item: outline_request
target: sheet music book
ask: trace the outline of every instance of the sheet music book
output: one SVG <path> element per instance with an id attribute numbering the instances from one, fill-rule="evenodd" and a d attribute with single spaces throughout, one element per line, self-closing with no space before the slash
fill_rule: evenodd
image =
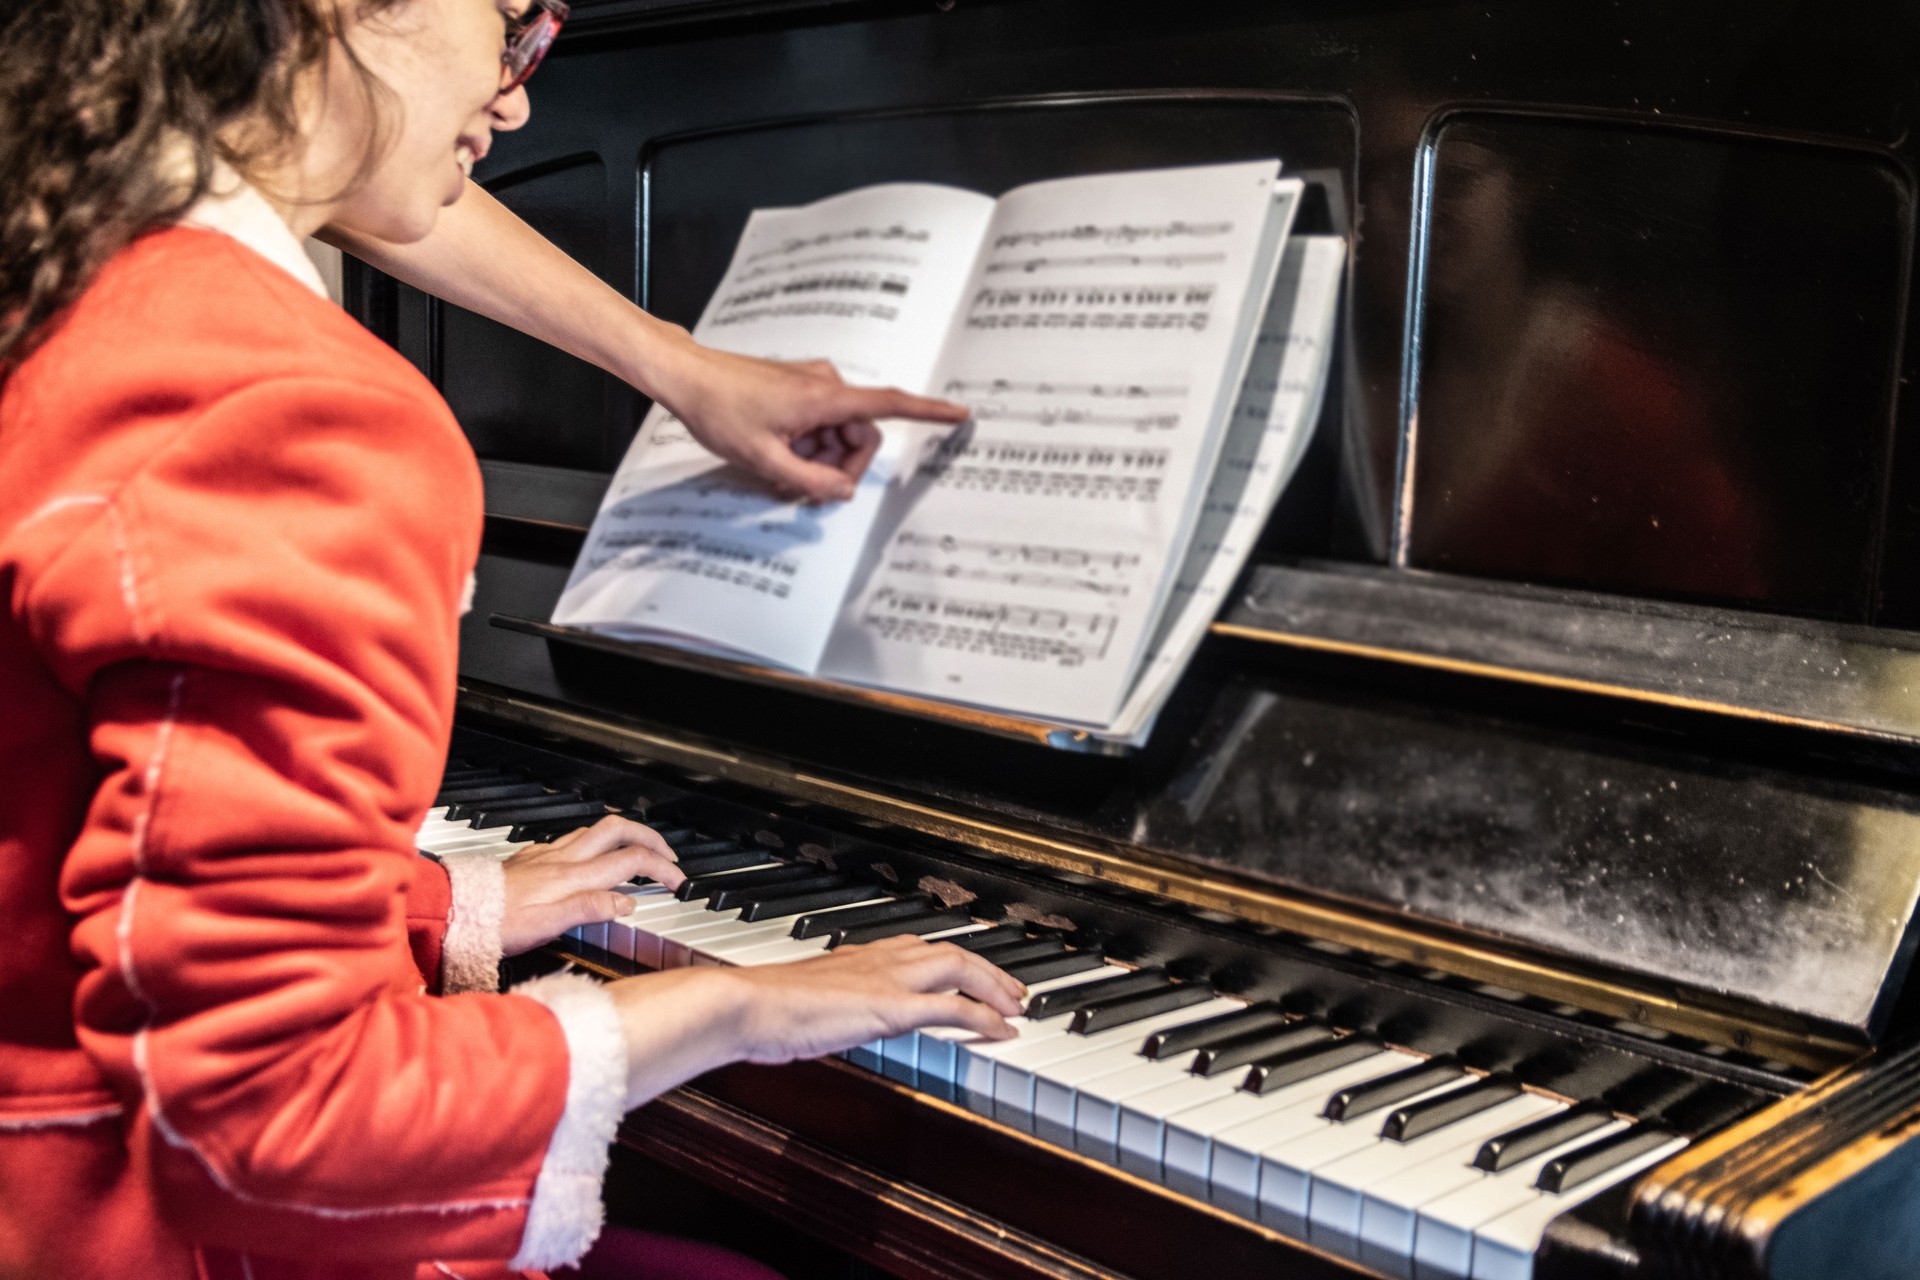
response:
<path id="1" fill-rule="evenodd" d="M 849 381 L 902 386 L 966 403 L 973 417 L 960 427 L 887 422 L 881 449 L 850 501 L 819 508 L 781 501 L 704 451 L 670 412 L 655 406 L 615 475 L 552 621 L 851 683 L 1001 710 L 1131 743 L 1142 740 L 1237 575 L 1311 433 L 1326 375 L 1345 248 L 1337 237 L 1288 237 L 1303 186 L 1265 161 L 1067 178 L 1017 188 L 998 199 L 934 184 L 875 185 L 798 208 L 755 210 L 694 336 L 713 346 L 776 359 L 829 358 Z"/>

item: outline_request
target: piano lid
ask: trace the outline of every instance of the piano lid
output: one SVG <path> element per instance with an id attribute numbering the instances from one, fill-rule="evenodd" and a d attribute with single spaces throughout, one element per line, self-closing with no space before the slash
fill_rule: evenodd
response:
<path id="1" fill-rule="evenodd" d="M 890 179 L 946 180 L 988 191 L 1063 173 L 1276 155 L 1317 179 L 1326 227 L 1355 237 L 1339 383 L 1300 477 L 1269 530 L 1265 556 L 1346 559 L 1391 585 L 1412 570 L 1589 591 L 1597 609 L 1670 601 L 1871 629 L 1920 627 L 1920 435 L 1902 388 L 1918 367 L 1912 321 L 1919 18 L 1894 0 L 1809 10 L 1788 0 L 1629 0 L 1541 17 L 1527 0 L 1293 7 L 1248 0 L 1175 8 L 1145 0 L 963 0 L 949 13 L 900 2 L 814 6 L 588 3 L 536 83 L 532 124 L 500 139 L 480 175 L 501 197 L 608 278 L 682 323 L 697 315 L 748 210 Z M 496 537 L 462 652 L 469 687 L 697 739 L 819 779 L 1096 852 L 1120 882 L 1201 902 L 1218 887 L 1505 947 L 1547 965 L 1633 973 L 1654 987 L 1864 1038 L 1881 1034 L 1906 971 L 1919 865 L 1912 747 L 1890 739 L 1880 755 L 1836 754 L 1756 719 L 1727 723 L 1564 687 L 1536 689 L 1223 637 L 1210 641 L 1149 747 L 1131 760 L 1083 758 L 690 672 L 571 652 L 486 625 L 488 613 L 547 618 L 568 557 Z M 496 531 L 578 528 L 638 421 L 638 398 L 597 372 L 472 316 L 363 280 L 360 310 L 439 380 L 486 461 Z M 1849 723 L 1906 729 L 1892 690 L 1847 675 Z M 1641 649 L 1643 686 L 1674 682 L 1654 649 Z M 1726 701 L 1764 702 L 1736 671 Z M 1768 631 L 1780 659 L 1797 652 L 1791 628 Z"/>

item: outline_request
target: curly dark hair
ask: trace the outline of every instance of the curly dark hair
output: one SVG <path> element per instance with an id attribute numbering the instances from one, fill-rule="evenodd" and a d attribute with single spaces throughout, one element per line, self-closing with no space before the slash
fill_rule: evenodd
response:
<path id="1" fill-rule="evenodd" d="M 296 93 L 308 71 L 321 65 L 348 23 L 395 0 L 64 0 L 57 6 L 22 6 L 0 32 L 0 215 L 0 380 L 32 351 L 105 262 L 134 238 L 174 222 L 205 194 L 219 161 L 246 173 L 297 143 Z M 370 105 L 379 103 L 384 87 L 354 61 Z M 379 139 L 371 137 L 362 174 L 377 161 Z"/>

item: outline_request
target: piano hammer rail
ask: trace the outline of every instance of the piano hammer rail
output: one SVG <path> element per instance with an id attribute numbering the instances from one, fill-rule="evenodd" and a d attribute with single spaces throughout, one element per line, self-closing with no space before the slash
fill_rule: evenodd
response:
<path id="1" fill-rule="evenodd" d="M 607 713 L 558 706 L 464 677 L 459 690 L 460 712 L 602 748 L 632 763 L 666 765 L 893 824 L 1023 863 L 1084 876 L 1116 886 L 1452 973 L 1813 1070 L 1826 1071 L 1858 1057 L 1866 1049 L 1776 1010 L 1740 1005 L 1705 991 L 1693 991 L 1570 966 L 1565 958 L 1534 958 L 1522 950 L 1435 926 L 1387 919 L 1356 905 L 1288 892 L 1138 849 L 1112 852 L 894 796 Z"/>

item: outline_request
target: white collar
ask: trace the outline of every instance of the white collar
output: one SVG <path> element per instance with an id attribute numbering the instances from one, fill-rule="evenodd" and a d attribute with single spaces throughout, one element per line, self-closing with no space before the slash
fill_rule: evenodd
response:
<path id="1" fill-rule="evenodd" d="M 224 233 L 287 272 L 323 298 L 327 296 L 325 283 L 293 232 L 260 192 L 224 163 L 216 169 L 209 192 L 187 211 L 179 225 Z"/>

